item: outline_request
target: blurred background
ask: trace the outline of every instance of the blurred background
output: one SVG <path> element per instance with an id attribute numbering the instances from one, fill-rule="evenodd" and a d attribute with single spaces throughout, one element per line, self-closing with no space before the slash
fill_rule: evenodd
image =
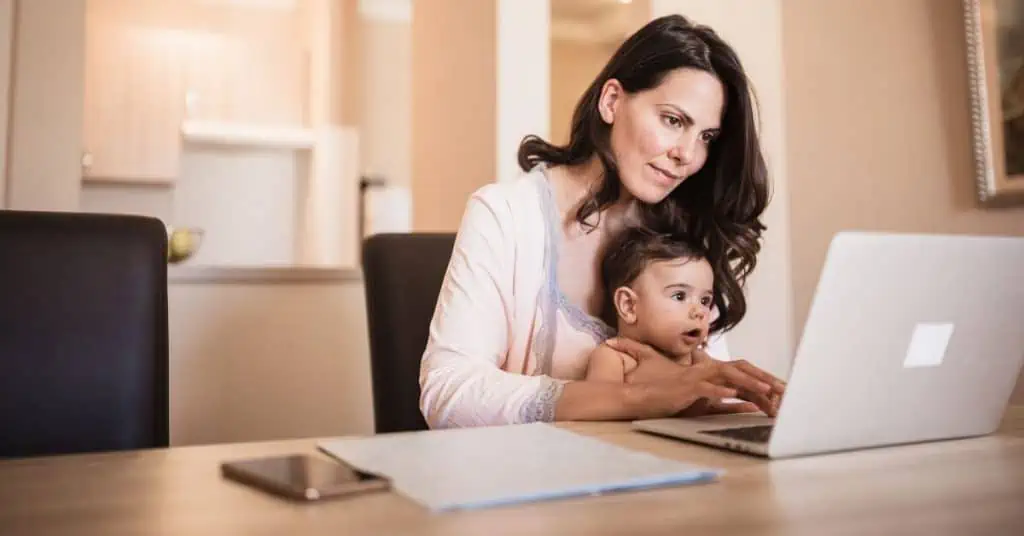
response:
<path id="1" fill-rule="evenodd" d="M 9 127 L 0 133 L 0 208 L 145 214 L 176 228 L 202 229 L 202 241 L 186 260 L 170 268 L 172 444 L 184 444 L 360 433 L 372 431 L 367 333 L 358 249 L 363 237 L 380 232 L 455 231 L 469 193 L 489 182 L 514 179 L 517 142 L 528 133 L 564 142 L 575 101 L 626 36 L 656 16 L 678 12 L 716 28 L 738 51 L 755 84 L 773 187 L 763 254 L 748 290 L 751 304 L 747 319 L 728 337 L 731 351 L 786 376 L 830 237 L 841 228 L 1024 235 L 1024 209 L 981 209 L 974 204 L 965 33 L 961 0 L 828 0 L 53 0 L 0 0 L 0 120 Z"/>

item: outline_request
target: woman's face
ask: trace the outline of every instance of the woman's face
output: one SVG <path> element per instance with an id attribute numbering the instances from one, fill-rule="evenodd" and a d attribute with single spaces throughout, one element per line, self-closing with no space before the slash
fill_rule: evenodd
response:
<path id="1" fill-rule="evenodd" d="M 624 189 L 635 199 L 648 204 L 659 203 L 687 178 L 699 171 L 706 161 L 710 144 L 718 134 L 725 101 L 725 92 L 722 84 L 715 76 L 705 71 L 689 68 L 681 68 L 668 73 L 659 86 L 629 95 L 617 80 L 611 79 L 604 85 L 599 103 L 599 111 L 603 120 L 611 125 L 610 144 Z"/>

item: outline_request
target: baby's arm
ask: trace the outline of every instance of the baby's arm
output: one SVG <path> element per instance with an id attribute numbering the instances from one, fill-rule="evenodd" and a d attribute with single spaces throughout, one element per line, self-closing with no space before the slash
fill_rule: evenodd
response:
<path id="1" fill-rule="evenodd" d="M 590 353 L 586 381 L 598 381 L 620 383 L 624 383 L 626 374 L 636 368 L 636 362 L 631 358 L 605 344 L 601 344 Z"/>

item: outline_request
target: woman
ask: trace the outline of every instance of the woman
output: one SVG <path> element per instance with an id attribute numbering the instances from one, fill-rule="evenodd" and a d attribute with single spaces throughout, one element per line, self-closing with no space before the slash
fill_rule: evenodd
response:
<path id="1" fill-rule="evenodd" d="M 715 260 L 724 299 L 716 301 L 718 327 L 732 328 L 746 312 L 742 283 L 755 266 L 762 230 L 761 215 L 768 201 L 767 171 L 760 148 L 747 78 L 736 53 L 711 30 L 676 15 L 655 19 L 626 40 L 583 95 L 574 112 L 569 143 L 562 147 L 528 136 L 519 148 L 519 162 L 525 173 L 519 180 L 483 186 L 468 202 L 436 308 L 421 368 L 421 408 L 431 427 L 451 427 L 561 420 L 605 420 L 659 417 L 688 412 L 764 410 L 770 414 L 783 383 L 746 362 L 718 362 L 705 357 L 688 367 L 673 363 L 652 348 L 624 339 L 609 341 L 640 363 L 624 385 L 582 381 L 590 352 L 614 333 L 599 317 L 604 305 L 598 264 L 605 243 L 626 225 L 639 225 L 692 235 L 703 242 Z M 736 395 L 751 402 L 727 406 L 719 401 Z"/>

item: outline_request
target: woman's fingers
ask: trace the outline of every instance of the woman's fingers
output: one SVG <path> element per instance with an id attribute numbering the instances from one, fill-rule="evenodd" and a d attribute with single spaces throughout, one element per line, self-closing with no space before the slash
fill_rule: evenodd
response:
<path id="1" fill-rule="evenodd" d="M 738 397 L 752 403 L 767 415 L 776 416 L 778 404 L 774 401 L 778 398 L 773 393 L 772 386 L 759 380 L 728 363 L 716 362 L 718 363 L 705 363 L 690 368 L 693 374 L 698 374 L 700 381 L 729 389 L 738 394 L 734 395 L 718 395 L 711 398 L 731 398 Z"/>
<path id="2" fill-rule="evenodd" d="M 695 395 L 712 399 L 725 398 L 734 398 L 740 395 L 737 389 L 712 383 L 708 381 L 703 381 L 698 384 L 694 390 Z"/>
<path id="3" fill-rule="evenodd" d="M 762 410 L 757 405 L 751 402 L 729 402 L 717 401 L 711 403 L 706 410 L 706 414 L 724 414 L 747 413 L 755 413 Z"/>
<path id="4" fill-rule="evenodd" d="M 717 368 L 721 371 L 721 377 L 730 384 L 742 389 L 757 393 L 769 394 L 773 389 L 770 384 L 760 380 L 755 377 L 736 367 L 731 362 L 719 364 Z"/>
<path id="5" fill-rule="evenodd" d="M 605 344 L 616 350 L 627 354 L 638 362 L 650 357 L 660 356 L 660 354 L 650 346 L 625 337 L 615 337 L 605 341 Z"/>
<path id="6" fill-rule="evenodd" d="M 739 391 L 738 397 L 751 403 L 756 406 L 759 410 L 764 412 L 767 416 L 776 417 L 778 406 L 770 397 L 763 394 L 742 390 Z"/>
<path id="7" fill-rule="evenodd" d="M 744 360 L 729 361 L 728 363 L 749 375 L 757 379 L 770 385 L 772 390 L 781 394 L 785 389 L 785 382 L 767 372 Z"/>
<path id="8" fill-rule="evenodd" d="M 704 351 L 700 349 L 696 349 L 692 352 L 693 356 L 693 364 L 696 365 L 710 362 L 715 363 L 721 363 L 728 367 L 732 367 L 753 378 L 768 385 L 771 391 L 781 395 L 785 390 L 786 384 L 780 379 L 752 364 L 745 360 L 726 361 L 726 362 L 717 361 Z M 727 379 L 731 379 L 735 377 L 734 375 Z"/>

